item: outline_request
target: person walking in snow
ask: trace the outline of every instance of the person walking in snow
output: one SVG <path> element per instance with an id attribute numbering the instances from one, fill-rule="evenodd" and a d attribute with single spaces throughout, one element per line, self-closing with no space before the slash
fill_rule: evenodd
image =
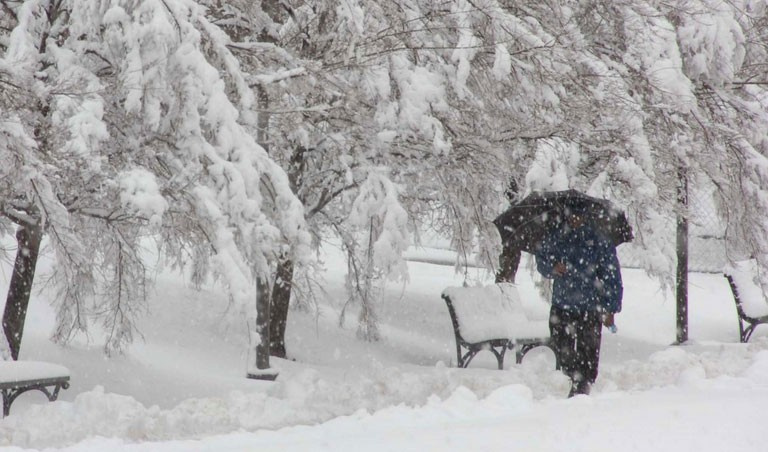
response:
<path id="1" fill-rule="evenodd" d="M 584 207 L 577 204 L 568 212 L 566 221 L 541 241 L 535 254 L 538 271 L 546 278 L 554 279 L 549 323 L 552 345 L 562 371 L 570 378 L 572 383 L 569 397 L 579 394 L 588 394 L 597 377 L 601 342 L 602 325 L 613 329 L 615 314 L 621 311 L 623 288 L 616 249 L 608 238 L 604 237 L 585 221 Z"/>

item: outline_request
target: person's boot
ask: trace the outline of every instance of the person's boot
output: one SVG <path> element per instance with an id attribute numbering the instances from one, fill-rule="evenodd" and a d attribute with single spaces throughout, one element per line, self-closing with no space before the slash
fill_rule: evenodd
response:
<path id="1" fill-rule="evenodd" d="M 570 398 L 580 394 L 585 395 L 589 395 L 591 390 L 591 385 L 589 381 L 584 380 L 576 382 L 574 381 L 568 396 Z"/>

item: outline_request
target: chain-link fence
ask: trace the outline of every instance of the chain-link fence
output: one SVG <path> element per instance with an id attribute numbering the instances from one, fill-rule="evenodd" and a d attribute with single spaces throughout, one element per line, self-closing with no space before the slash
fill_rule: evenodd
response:
<path id="1" fill-rule="evenodd" d="M 713 195 L 714 186 L 698 180 L 689 186 L 688 194 L 689 212 L 689 228 L 688 241 L 689 245 L 688 262 L 689 272 L 721 273 L 726 263 L 725 242 L 725 228 L 717 213 Z M 419 241 L 407 251 L 405 256 L 406 260 L 456 266 L 457 254 L 449 239 L 429 230 L 423 230 L 418 233 Z M 618 247 L 619 256 L 622 267 L 631 268 L 643 268 L 641 257 L 645 251 L 639 248 L 639 244 L 635 242 Z M 675 213 L 670 210 L 665 226 L 670 242 L 674 247 L 677 227 Z M 470 267 L 481 265 L 470 255 L 458 260 L 465 261 Z"/>
<path id="2" fill-rule="evenodd" d="M 726 263 L 725 242 L 725 228 L 722 222 L 718 217 L 713 195 L 713 188 L 700 183 L 689 186 L 688 197 L 689 208 L 688 257 L 688 267 L 690 272 L 717 273 L 721 272 Z M 631 246 L 623 246 L 618 249 L 622 266 L 630 268 L 641 267 L 639 255 L 642 251 Z M 670 212 L 666 225 L 673 244 L 676 233 L 676 218 L 674 212 Z"/>
<path id="3" fill-rule="evenodd" d="M 689 209 L 690 213 L 689 224 L 689 271 L 718 273 L 722 271 L 726 263 L 725 228 L 722 222 L 718 217 L 711 190 L 696 189 L 689 192 Z"/>

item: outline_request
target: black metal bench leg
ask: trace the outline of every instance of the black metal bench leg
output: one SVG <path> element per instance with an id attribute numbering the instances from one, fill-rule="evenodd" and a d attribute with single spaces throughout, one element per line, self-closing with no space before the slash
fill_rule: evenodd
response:
<path id="1" fill-rule="evenodd" d="M 507 346 L 500 347 L 502 351 L 498 351 L 495 347 L 468 348 L 468 350 L 463 356 L 459 355 L 458 367 L 463 368 L 467 368 L 472 360 L 479 352 L 484 350 L 488 350 L 493 353 L 497 360 L 498 368 L 499 370 L 503 370 L 503 364 L 506 350 Z"/>
<path id="2" fill-rule="evenodd" d="M 69 385 L 68 381 L 63 383 L 49 384 L 37 384 L 29 386 L 12 389 L 6 389 L 2 390 L 3 406 L 3 415 L 4 417 L 9 415 L 11 405 L 20 395 L 26 392 L 36 390 L 43 392 L 43 393 L 49 401 L 56 401 L 61 388 L 67 389 Z M 48 390 L 48 386 L 53 386 L 53 391 Z"/>
<path id="3" fill-rule="evenodd" d="M 498 364 L 498 368 L 499 370 L 503 370 L 503 363 L 506 350 L 507 346 L 503 346 L 502 348 L 501 346 L 501 352 L 497 351 L 495 348 L 491 347 L 490 350 L 493 352 L 497 359 Z"/>
<path id="4" fill-rule="evenodd" d="M 468 366 L 471 361 L 480 350 L 478 349 L 471 349 L 467 351 L 467 352 L 464 356 L 460 358 L 459 368 L 464 368 L 468 367 Z"/>
<path id="5" fill-rule="evenodd" d="M 740 318 L 739 319 L 739 327 L 740 339 L 741 343 L 746 343 L 748 339 L 746 337 L 744 325 L 744 321 Z"/>
<path id="6" fill-rule="evenodd" d="M 749 340 L 755 329 L 757 325 L 755 324 L 750 324 L 750 326 L 745 329 L 744 330 L 742 334 L 742 342 L 746 344 Z"/>
<path id="7" fill-rule="evenodd" d="M 520 347 L 515 347 L 515 354 L 516 364 L 521 364 L 524 356 L 524 352 L 522 351 Z"/>
<path id="8" fill-rule="evenodd" d="M 61 388 L 67 389 L 69 385 L 70 384 L 66 383 L 64 384 L 57 384 L 54 389 L 53 393 L 48 395 L 49 401 L 56 401 Z"/>
<path id="9" fill-rule="evenodd" d="M 521 345 L 515 344 L 510 345 L 510 348 L 515 347 L 516 363 L 521 364 L 525 355 L 531 350 L 537 347 L 542 346 L 550 348 L 553 352 L 555 357 L 555 366 L 556 370 L 560 370 L 560 366 L 559 357 L 556 351 L 552 346 L 550 342 L 544 342 L 540 343 L 533 343 Z"/>
<path id="10" fill-rule="evenodd" d="M 525 354 L 537 346 L 542 345 L 544 344 L 526 344 L 521 346 L 516 346 L 516 360 L 517 364 L 521 364 Z"/>

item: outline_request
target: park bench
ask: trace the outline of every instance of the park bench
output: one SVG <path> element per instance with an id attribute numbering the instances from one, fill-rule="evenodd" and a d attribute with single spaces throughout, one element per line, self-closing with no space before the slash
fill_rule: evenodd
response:
<path id="1" fill-rule="evenodd" d="M 759 283 L 757 263 L 754 259 L 734 262 L 726 267 L 723 272 L 730 285 L 735 303 L 739 321 L 740 341 L 744 343 L 748 342 L 756 327 L 761 324 L 768 324 L 768 301 Z"/>
<path id="2" fill-rule="evenodd" d="M 69 385 L 69 370 L 62 366 L 45 362 L 25 361 L 6 361 L 0 360 L 0 389 L 3 401 L 3 417 L 9 415 L 11 405 L 20 394 L 33 390 L 38 390 L 44 393 L 49 401 L 55 401 L 61 388 L 67 389 Z"/>
<path id="3" fill-rule="evenodd" d="M 446 303 L 451 319 L 455 337 L 458 367 L 466 368 L 475 356 L 481 351 L 487 350 L 494 354 L 497 360 L 499 369 L 503 369 L 504 356 L 508 349 L 514 349 L 516 354 L 516 363 L 520 364 L 527 352 L 538 346 L 546 346 L 551 348 L 547 314 L 542 312 L 538 315 L 524 309 L 516 285 L 504 283 L 494 285 L 471 287 L 450 287 L 443 290 L 442 297 Z"/>

